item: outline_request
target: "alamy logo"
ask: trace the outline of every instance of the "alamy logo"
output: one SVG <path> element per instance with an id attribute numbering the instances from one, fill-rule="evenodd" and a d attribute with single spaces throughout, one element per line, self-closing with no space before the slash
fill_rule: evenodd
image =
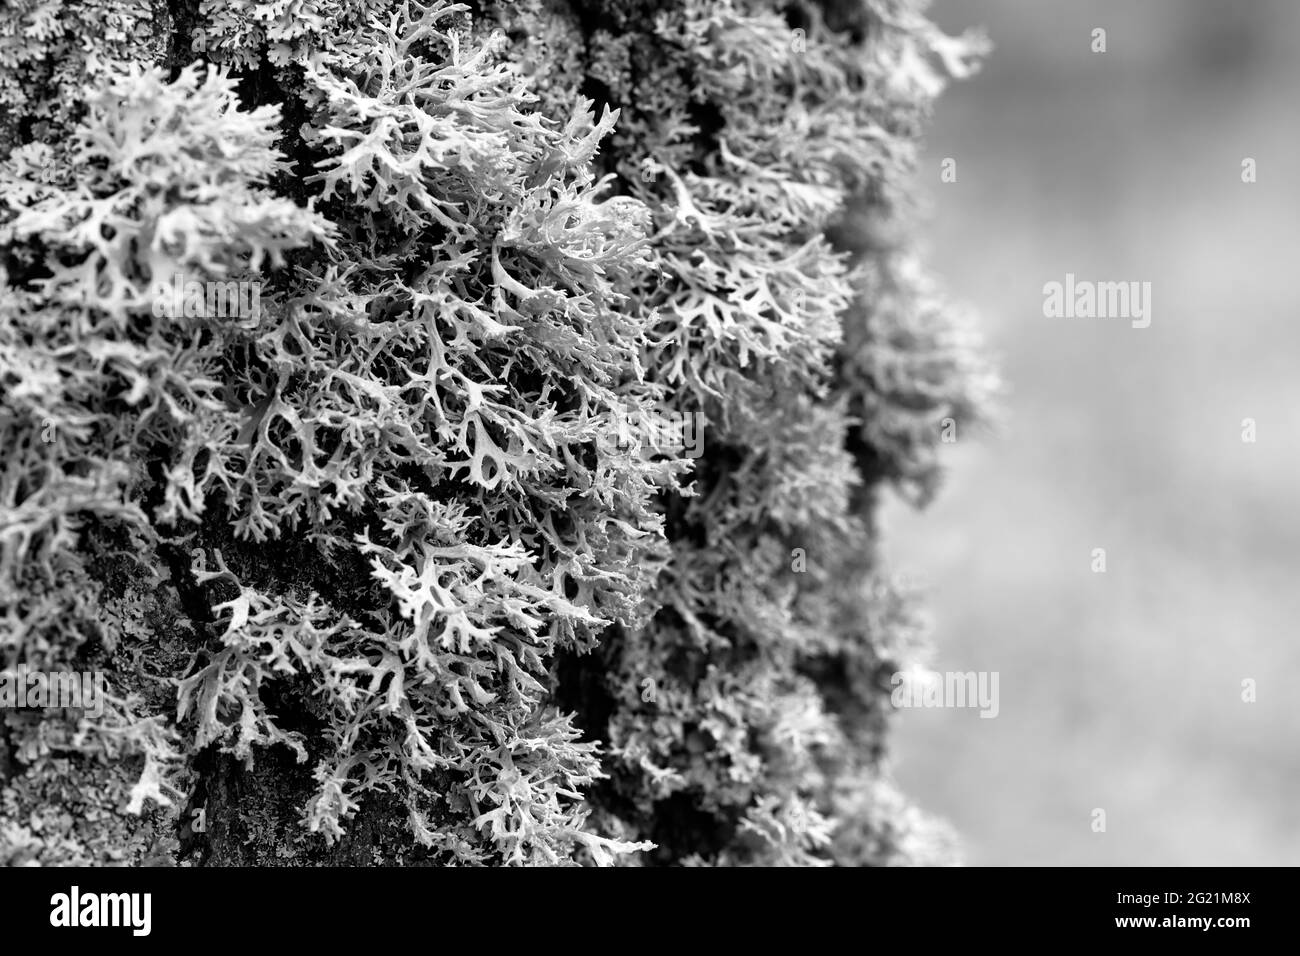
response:
<path id="1" fill-rule="evenodd" d="M 1147 328 L 1151 322 L 1151 282 L 1124 281 L 1116 282 L 1096 282 L 1076 279 L 1074 273 L 1066 273 L 1065 283 L 1050 281 L 1043 286 L 1043 315 L 1049 318 L 1119 318 L 1130 319 L 1133 328 Z"/>
<path id="2" fill-rule="evenodd" d="M 703 453 L 703 414 L 699 412 L 690 413 L 673 411 L 646 411 L 638 409 L 625 409 L 616 418 L 617 444 L 620 449 L 630 449 L 644 457 L 657 453 L 671 453 L 680 451 L 687 458 L 699 458 Z"/>
<path id="3" fill-rule="evenodd" d="M 20 663 L 12 670 L 0 671 L 0 708 L 78 709 L 95 718 L 102 716 L 105 702 L 105 674 L 100 671 L 52 671 L 32 670 Z"/>
<path id="4" fill-rule="evenodd" d="M 136 937 L 148 936 L 151 931 L 151 893 L 81 893 L 77 885 L 73 885 L 68 893 L 56 893 L 51 898 L 50 926 L 61 928 L 92 927 L 130 927 Z"/>
<path id="5" fill-rule="evenodd" d="M 980 718 L 995 718 L 999 712 L 999 672 L 939 672 L 920 669 L 894 672 L 891 678 L 891 702 L 895 708 L 980 708 Z"/>
<path id="6" fill-rule="evenodd" d="M 260 281 L 200 281 L 186 278 L 180 273 L 175 273 L 171 285 L 161 282 L 155 286 L 153 296 L 153 314 L 159 318 L 236 318 L 256 320 L 260 315 Z"/>

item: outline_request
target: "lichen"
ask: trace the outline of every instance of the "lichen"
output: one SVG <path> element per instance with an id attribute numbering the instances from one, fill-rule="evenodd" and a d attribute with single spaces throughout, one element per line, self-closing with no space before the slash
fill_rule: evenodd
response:
<path id="1" fill-rule="evenodd" d="M 924 500 L 936 487 L 941 423 L 977 421 L 990 384 L 977 352 L 922 272 L 906 237 L 908 180 L 929 100 L 982 49 L 941 36 L 909 2 L 483 2 L 206 3 L 144 31 L 137 3 L 22 5 L 0 16 L 0 50 L 17 72 L 0 94 L 11 119 L 0 177 L 0 467 L 0 648 L 5 666 L 96 669 L 108 675 L 110 704 L 100 718 L 14 711 L 0 725 L 0 859 L 18 863 L 501 864 L 889 864 L 951 859 L 951 837 L 897 794 L 885 758 L 889 673 L 916 639 L 912 598 L 887 587 L 870 512 L 882 481 Z M 257 283 L 255 310 L 169 306 L 169 286 Z M 629 421 L 697 422 L 702 446 L 624 439 Z M 75 52 L 66 41 L 93 12 L 123 26 Z M 852 227 L 864 215 L 899 225 L 890 244 L 863 241 Z M 20 54 L 9 39 L 35 31 L 42 45 Z"/>

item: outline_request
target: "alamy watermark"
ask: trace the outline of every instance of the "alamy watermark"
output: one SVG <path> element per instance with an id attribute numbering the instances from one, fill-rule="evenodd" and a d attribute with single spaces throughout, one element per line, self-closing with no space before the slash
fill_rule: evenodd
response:
<path id="1" fill-rule="evenodd" d="M 1087 280 L 1076 280 L 1074 273 L 1066 273 L 1065 282 L 1051 281 L 1043 286 L 1043 315 L 1049 318 L 1119 318 L 1130 319 L 1132 328 L 1147 328 L 1151 323 L 1151 311 L 1152 283 L 1148 281 L 1095 282 Z"/>
<path id="2" fill-rule="evenodd" d="M 153 289 L 153 314 L 159 318 L 235 318 L 256 320 L 260 315 L 261 281 L 231 280 L 223 281 L 187 279 L 182 273 L 176 273 L 169 285 L 164 281 L 156 283 Z"/>
<path id="3" fill-rule="evenodd" d="M 136 937 L 149 936 L 151 931 L 152 894 L 148 892 L 111 893 L 107 892 L 81 892 L 79 885 L 72 885 L 68 893 L 56 893 L 50 897 L 51 912 L 49 919 L 50 925 L 57 928 L 102 927 L 129 928 Z"/>
<path id="4" fill-rule="evenodd" d="M 9 670 L 0 671 L 0 708 L 75 709 L 84 711 L 86 715 L 95 718 L 102 716 L 105 703 L 105 674 L 101 671 L 49 671 L 28 669 L 27 665 L 20 664 Z"/>
<path id="5" fill-rule="evenodd" d="M 891 678 L 891 702 L 895 708 L 979 708 L 981 718 L 995 718 L 999 712 L 999 672 L 940 672 L 921 669 L 894 672 Z"/>
<path id="6" fill-rule="evenodd" d="M 625 408 L 614 417 L 619 449 L 630 449 L 646 457 L 656 453 L 678 453 L 687 458 L 699 458 L 704 452 L 704 415 L 699 412 L 680 412 L 673 410 L 646 411 L 641 409 Z"/>

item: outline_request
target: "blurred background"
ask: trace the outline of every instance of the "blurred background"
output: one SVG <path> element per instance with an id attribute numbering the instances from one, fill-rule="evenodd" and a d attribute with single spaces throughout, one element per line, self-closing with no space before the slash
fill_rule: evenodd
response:
<path id="1" fill-rule="evenodd" d="M 980 75 L 951 87 L 939 100 L 918 179 L 929 262 L 954 300 L 974 310 L 1008 387 L 998 434 L 963 434 L 947 451 L 948 482 L 935 504 L 919 516 L 899 501 L 887 502 L 882 523 L 893 569 L 925 584 L 933 621 L 934 669 L 1000 672 L 1000 715 L 990 721 L 973 710 L 904 710 L 895 742 L 895 771 L 906 793 L 958 828 L 968 863 L 992 865 L 1300 865 L 1300 581 L 1300 328 L 1296 282 L 1300 281 L 1300 4 L 1287 0 L 937 0 L 930 14 L 950 35 L 983 24 L 996 46 Z M 1043 284 L 1078 279 L 1152 282 L 1151 326 L 1136 330 L 1124 319 L 1043 317 Z M 939 181 L 944 157 L 957 160 L 957 182 Z M 1106 548 L 1106 574 L 1091 571 L 1093 548 Z M 1257 183 L 1241 182 L 1245 157 L 1257 161 Z M 1106 53 L 1090 50 L 1095 26 L 1106 29 Z M 1242 680 L 1257 681 L 1257 702 L 1242 702 Z M 1106 833 L 1091 830 L 1093 808 L 1106 810 Z M 1244 418 L 1256 421 L 1257 442 L 1242 442 Z"/>

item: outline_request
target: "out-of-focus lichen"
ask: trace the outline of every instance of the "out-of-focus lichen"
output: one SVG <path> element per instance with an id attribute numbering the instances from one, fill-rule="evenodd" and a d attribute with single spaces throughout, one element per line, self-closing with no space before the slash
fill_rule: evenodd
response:
<path id="1" fill-rule="evenodd" d="M 0 13 L 0 56 L 12 71 L 0 91 L 0 442 L 0 664 L 103 671 L 110 701 L 101 717 L 6 711 L 0 730 L 0 862 L 31 863 L 775 864 L 892 864 L 951 860 L 951 834 L 910 807 L 891 785 L 884 750 L 890 671 L 910 653 L 918 628 L 911 599 L 886 585 L 871 518 L 874 488 L 888 480 L 922 500 L 934 490 L 941 426 L 978 418 L 989 379 L 905 243 L 862 241 L 852 226 L 863 215 L 906 224 L 907 186 L 922 121 L 947 75 L 965 75 L 981 45 L 946 39 L 905 0 L 832 3 L 720 0 L 431 3 L 354 0 L 196 4 L 146 16 L 140 4 L 64 0 Z M 255 310 L 176 308 L 172 288 L 257 286 Z M 703 427 L 701 448 L 620 439 L 630 423 L 685 417 Z"/>

